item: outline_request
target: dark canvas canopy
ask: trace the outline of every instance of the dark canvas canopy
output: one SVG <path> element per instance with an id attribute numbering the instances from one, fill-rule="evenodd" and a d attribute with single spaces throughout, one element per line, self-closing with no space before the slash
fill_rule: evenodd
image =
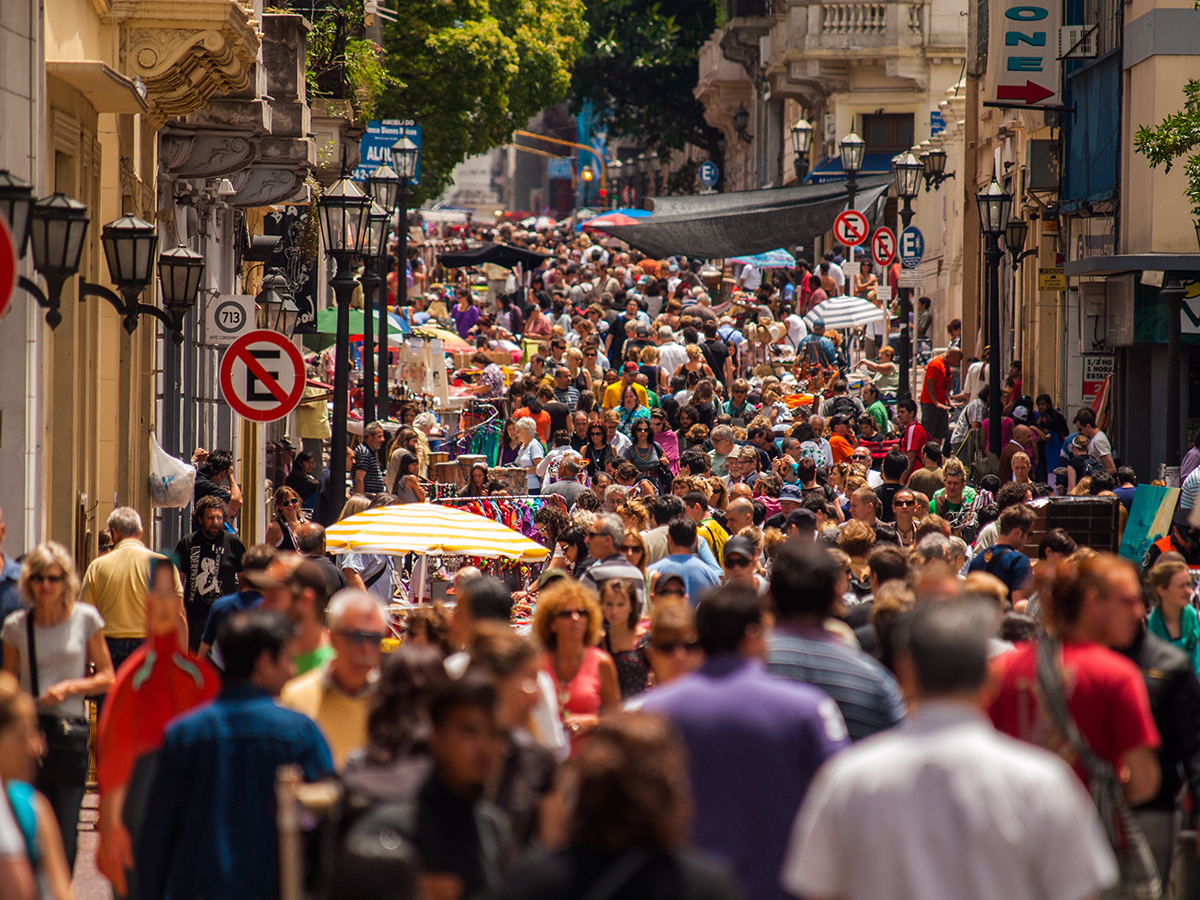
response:
<path id="1" fill-rule="evenodd" d="M 550 256 L 501 243 L 487 243 L 480 246 L 462 251 L 440 254 L 439 261 L 448 268 L 459 268 L 479 266 L 489 262 L 509 269 L 521 264 L 527 270 L 533 270 Z"/>
<path id="2" fill-rule="evenodd" d="M 605 227 L 605 231 L 655 258 L 677 255 L 710 259 L 754 254 L 796 245 L 811 247 L 815 238 L 831 229 L 838 213 L 846 208 L 847 195 L 844 181 L 776 189 L 655 198 L 653 215 L 633 225 Z M 874 226 L 880 218 L 892 180 L 888 175 L 859 179 L 855 205 Z"/>

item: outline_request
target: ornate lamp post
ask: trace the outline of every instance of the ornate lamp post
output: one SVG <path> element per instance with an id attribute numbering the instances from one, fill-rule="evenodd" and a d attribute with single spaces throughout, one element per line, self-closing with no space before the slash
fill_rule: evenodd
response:
<path id="1" fill-rule="evenodd" d="M 362 255 L 367 239 L 370 201 L 352 180 L 344 175 L 321 196 L 319 205 L 321 229 L 327 255 L 334 257 L 337 272 L 329 282 L 334 291 L 337 308 L 336 350 L 330 468 L 331 475 L 327 489 L 327 509 L 337 513 L 345 503 L 345 464 L 347 444 L 348 383 L 349 377 L 349 311 L 355 283 L 350 271 L 353 259 Z"/>
<path id="2" fill-rule="evenodd" d="M 852 131 L 841 140 L 839 149 L 843 170 L 846 174 L 848 198 L 848 208 L 854 208 L 857 187 L 856 182 L 857 174 L 861 169 L 865 152 L 865 143 L 862 138 Z"/>
<path id="3" fill-rule="evenodd" d="M 60 301 L 63 285 L 78 272 L 83 245 L 90 219 L 85 205 L 69 198 L 61 191 L 34 203 L 29 213 L 28 227 L 35 267 L 47 283 L 47 292 L 43 293 L 37 284 L 22 276 L 18 283 L 46 310 L 45 321 L 54 330 L 61 322 Z"/>
<path id="4" fill-rule="evenodd" d="M 401 138 L 391 147 L 392 165 L 399 179 L 396 201 L 398 228 L 398 268 L 396 302 L 397 308 L 408 305 L 407 284 L 407 261 L 408 239 L 407 206 L 410 195 L 410 185 L 418 170 L 420 150 L 409 138 Z M 380 308 L 379 351 L 380 376 L 383 382 L 378 397 L 378 418 L 384 420 L 390 416 L 389 385 L 387 377 L 388 346 L 387 339 L 387 311 L 385 302 Z"/>
<path id="5" fill-rule="evenodd" d="M 908 228 L 914 215 L 912 202 L 919 190 L 923 166 L 910 150 L 894 157 L 891 164 L 897 195 L 902 202 L 899 214 L 903 228 Z M 912 354 L 910 321 L 912 313 L 912 288 L 899 288 L 900 308 L 900 361 L 899 366 L 900 398 L 911 396 L 911 366 Z"/>
<path id="6" fill-rule="evenodd" d="M 989 354 L 989 451 L 999 456 L 1001 449 L 1001 410 L 999 268 L 1003 256 L 1000 241 L 1007 227 L 1012 198 L 994 177 L 988 187 L 976 196 L 982 232 L 986 239 L 985 255 L 987 279 Z"/>
<path id="7" fill-rule="evenodd" d="M 809 157 L 814 129 L 815 128 L 803 117 L 791 126 L 790 132 L 794 157 L 793 161 L 798 184 L 802 182 L 809 169 Z"/>

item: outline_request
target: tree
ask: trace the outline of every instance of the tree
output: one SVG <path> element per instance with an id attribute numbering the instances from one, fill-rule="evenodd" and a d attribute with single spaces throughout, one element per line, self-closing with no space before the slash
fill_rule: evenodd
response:
<path id="1" fill-rule="evenodd" d="M 586 36 L 583 0 L 415 0 L 403 6 L 400 21 L 384 26 L 384 48 L 388 71 L 395 84 L 385 89 L 379 108 L 386 117 L 418 120 L 423 126 L 422 177 L 417 199 L 439 195 L 448 185 L 453 168 L 462 160 L 508 142 L 513 131 L 525 127 L 532 116 L 566 97 L 573 64 Z"/>
<path id="2" fill-rule="evenodd" d="M 1175 161 L 1181 157 L 1187 157 L 1184 167 L 1187 184 L 1185 193 L 1192 205 L 1192 214 L 1200 221 L 1200 81 L 1190 80 L 1183 89 L 1185 100 L 1184 111 L 1169 116 L 1157 127 L 1141 126 L 1134 136 L 1134 146 L 1139 153 L 1146 157 L 1152 168 L 1163 165 L 1165 172 L 1169 172 Z"/>
<path id="3" fill-rule="evenodd" d="M 720 23 L 721 10 L 718 0 L 589 0 L 586 16 L 590 30 L 584 51 L 574 64 L 571 100 L 577 111 L 585 100 L 591 100 L 610 137 L 629 136 L 665 155 L 666 151 L 682 149 L 687 143 L 706 148 L 711 158 L 720 161 L 723 155 L 720 143 L 723 133 L 706 122 L 703 105 L 694 97 L 698 68 L 698 51 Z"/>

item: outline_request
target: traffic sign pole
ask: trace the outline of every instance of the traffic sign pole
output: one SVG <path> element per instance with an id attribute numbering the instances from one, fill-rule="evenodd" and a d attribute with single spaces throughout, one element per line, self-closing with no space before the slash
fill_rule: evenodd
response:
<path id="1" fill-rule="evenodd" d="M 899 399 L 910 397 L 912 392 L 911 374 L 915 364 L 914 352 L 915 343 L 912 339 L 912 323 L 913 313 L 912 298 L 913 290 L 911 286 L 898 284 L 900 304 L 900 382 Z M 924 249 L 924 239 L 919 229 L 909 224 L 913 214 L 910 203 L 906 201 L 902 213 L 903 228 L 897 243 L 897 252 L 902 266 L 901 277 L 913 271 L 922 261 Z"/>

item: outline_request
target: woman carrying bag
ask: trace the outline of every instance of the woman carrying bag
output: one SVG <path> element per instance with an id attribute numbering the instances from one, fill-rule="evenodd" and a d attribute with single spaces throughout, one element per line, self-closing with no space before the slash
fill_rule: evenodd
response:
<path id="1" fill-rule="evenodd" d="M 76 602 L 80 582 L 67 549 L 52 541 L 38 546 L 26 557 L 19 584 L 25 608 L 6 617 L 0 636 L 4 645 L 4 670 L 19 677 L 21 687 L 37 699 L 39 723 L 48 744 L 35 785 L 50 801 L 61 829 L 68 867 L 72 872 L 76 853 L 79 810 L 85 791 L 89 757 L 88 743 L 90 730 L 84 697 L 103 694 L 113 681 L 113 667 L 103 635 L 103 621 L 94 607 Z"/>

